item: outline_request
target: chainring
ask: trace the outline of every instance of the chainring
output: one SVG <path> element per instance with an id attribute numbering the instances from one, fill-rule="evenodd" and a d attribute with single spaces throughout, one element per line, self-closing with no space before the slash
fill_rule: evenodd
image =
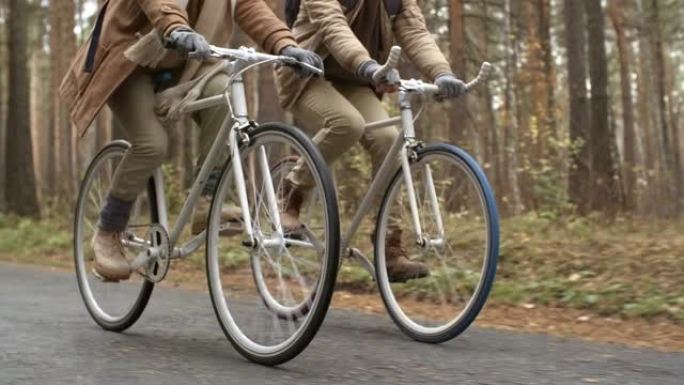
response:
<path id="1" fill-rule="evenodd" d="M 147 232 L 146 237 L 150 244 L 150 248 L 149 251 L 154 251 L 156 255 L 151 256 L 145 267 L 145 278 L 154 283 L 159 283 L 164 279 L 168 272 L 170 265 L 170 257 L 172 252 L 168 233 L 164 227 L 158 224 L 152 224 Z"/>

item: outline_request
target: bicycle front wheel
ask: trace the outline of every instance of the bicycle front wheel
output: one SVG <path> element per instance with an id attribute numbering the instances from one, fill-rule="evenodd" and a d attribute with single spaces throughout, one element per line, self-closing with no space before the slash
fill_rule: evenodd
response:
<path id="1" fill-rule="evenodd" d="M 417 151 L 417 156 L 410 164 L 411 179 L 422 233 L 418 235 L 412 213 L 407 179 L 401 168 L 393 179 L 383 199 L 377 221 L 375 241 L 375 265 L 380 293 L 391 317 L 401 330 L 411 337 L 422 342 L 439 343 L 456 337 L 471 324 L 484 305 L 495 277 L 498 255 L 498 216 L 493 194 L 484 173 L 469 155 L 455 146 L 447 145 L 432 145 Z M 428 276 L 394 283 L 392 271 L 401 262 L 397 256 L 403 254 L 412 262 L 422 263 L 430 271 Z"/>
<path id="2" fill-rule="evenodd" d="M 76 275 L 80 294 L 89 313 L 95 322 L 106 330 L 120 332 L 134 324 L 141 315 L 147 304 L 154 287 L 153 283 L 134 273 L 127 282 L 106 282 L 94 274 L 94 254 L 91 243 L 96 230 L 100 212 L 111 186 L 114 174 L 130 145 L 123 141 L 115 141 L 105 146 L 91 163 L 81 184 L 74 217 L 74 255 Z M 150 224 L 158 221 L 158 214 L 155 200 L 154 183 L 150 181 L 147 193 L 139 196 L 134 205 L 126 234 L 144 238 L 146 230 Z M 127 250 L 127 256 L 131 261 L 135 255 Z"/>
<path id="3" fill-rule="evenodd" d="M 298 354 L 310 343 L 325 317 L 333 292 L 340 249 L 339 221 L 336 196 L 331 176 L 319 152 L 308 137 L 295 128 L 279 124 L 264 124 L 249 132 L 249 141 L 240 148 L 240 159 L 232 159 L 226 164 L 216 190 L 208 222 L 206 255 L 208 283 L 214 309 L 224 333 L 236 349 L 248 359 L 265 365 L 276 365 L 289 360 Z M 300 219 L 305 228 L 295 233 L 282 232 L 277 219 L 291 202 L 284 181 L 289 173 L 289 168 L 283 168 L 283 159 L 296 159 L 296 166 L 309 171 L 313 185 L 305 191 L 304 202 L 299 203 Z M 225 207 L 238 205 L 241 187 L 245 188 L 252 224 L 240 223 L 245 233 L 235 236 L 221 236 L 221 217 Z M 244 174 L 242 181 L 235 177 L 233 163 L 240 160 Z M 253 242 L 249 241 L 246 231 L 249 227 L 253 232 Z"/>

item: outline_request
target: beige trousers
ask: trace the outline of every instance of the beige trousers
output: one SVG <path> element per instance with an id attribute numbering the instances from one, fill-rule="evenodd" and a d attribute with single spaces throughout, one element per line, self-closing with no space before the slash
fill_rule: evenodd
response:
<path id="1" fill-rule="evenodd" d="M 108 101 L 108 105 L 126 130 L 131 146 L 115 173 L 110 193 L 114 197 L 124 201 L 134 201 L 140 192 L 144 190 L 151 175 L 165 161 L 169 143 L 167 132 L 155 113 L 155 95 L 151 75 L 139 68 L 119 87 Z M 220 106 L 198 112 L 193 117 L 200 128 L 200 157 L 197 165 L 202 164 L 228 111 L 226 106 Z M 228 82 L 228 77 L 224 74 L 219 74 L 210 79 L 202 93 L 202 97 L 212 96 L 223 92 Z"/>
<path id="2" fill-rule="evenodd" d="M 388 115 L 379 99 L 371 88 L 350 83 L 342 82 L 331 82 L 317 77 L 309 83 L 292 109 L 296 119 L 302 123 L 305 128 L 315 133 L 313 139 L 323 156 L 327 164 L 331 164 L 356 143 L 359 142 L 370 155 L 374 174 L 377 172 L 398 134 L 396 128 L 390 127 L 368 130 L 364 128 L 365 124 L 386 119 Z M 310 174 L 306 168 L 302 167 L 294 170 L 290 178 L 295 185 L 309 187 L 313 185 Z"/>

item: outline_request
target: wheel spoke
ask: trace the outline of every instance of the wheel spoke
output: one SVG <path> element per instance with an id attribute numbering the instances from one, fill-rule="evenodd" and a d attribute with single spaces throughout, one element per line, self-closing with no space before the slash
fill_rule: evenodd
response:
<path id="1" fill-rule="evenodd" d="M 107 193 L 111 187 L 113 172 L 127 149 L 119 144 L 108 144 L 95 158 L 84 176 L 76 208 L 75 248 L 74 252 L 77 277 L 83 300 L 94 320 L 105 329 L 120 331 L 132 325 L 141 314 L 151 293 L 152 284 L 134 277 L 125 283 L 104 282 L 94 274 L 94 254 L 91 242 L 96 231 L 100 212 L 105 201 Z M 136 209 L 131 212 L 131 224 L 144 218 L 149 223 L 153 217 L 148 203 L 146 212 Z"/>
<path id="2" fill-rule="evenodd" d="M 317 154 L 311 151 L 290 135 L 276 130 L 252 136 L 248 145 L 241 149 L 250 209 L 252 216 L 256 244 L 253 249 L 236 238 L 212 236 L 217 210 L 212 210 L 207 247 L 208 277 L 216 311 L 227 335 L 250 359 L 279 356 L 303 347 L 297 341 L 303 339 L 308 341 L 313 335 L 305 331 L 318 329 L 333 290 L 330 284 L 318 284 L 332 281 L 337 259 L 337 253 L 324 252 L 332 247 L 339 247 L 339 233 L 336 238 L 329 238 L 330 223 L 338 223 L 337 213 L 333 218 L 327 217 L 332 211 L 324 206 L 325 200 L 316 201 L 311 212 L 320 212 L 320 219 L 303 207 L 300 220 L 307 222 L 317 220 L 312 227 L 310 239 L 294 239 L 289 244 L 277 230 L 277 219 L 268 192 L 272 182 L 278 211 L 282 213 L 285 200 L 281 187 L 293 163 L 282 160 L 284 156 L 293 155 L 304 160 L 311 170 L 311 157 Z M 237 188 L 234 180 L 224 177 L 220 181 L 215 199 L 225 202 Z M 314 191 L 332 187 L 332 182 L 324 188 L 320 174 L 314 173 Z M 309 246 L 304 242 L 321 243 L 323 253 L 317 252 L 315 247 Z M 263 170 L 260 157 L 265 154 L 269 171 Z M 249 269 L 235 264 L 237 260 L 250 261 Z"/>
<path id="3" fill-rule="evenodd" d="M 431 272 L 427 277 L 409 280 L 405 282 L 389 284 L 387 271 L 378 271 L 380 291 L 393 318 L 412 337 L 423 341 L 438 342 L 451 338 L 464 330 L 472 320 L 468 313 L 479 312 L 484 302 L 483 298 L 491 284 L 491 274 L 483 274 L 483 267 L 495 268 L 496 255 L 488 254 L 492 250 L 490 234 L 487 210 L 495 209 L 493 201 L 487 200 L 484 191 L 490 187 L 483 187 L 469 164 L 449 151 L 433 149 L 425 152 L 411 166 L 418 212 L 426 245 L 418 245 L 412 242 L 414 226 L 404 179 L 401 175 L 396 176 L 390 187 L 390 192 L 382 202 L 379 223 L 376 255 L 384 256 L 386 234 L 393 228 L 410 229 L 411 234 L 404 234 L 403 245 L 412 261 L 425 264 Z"/>

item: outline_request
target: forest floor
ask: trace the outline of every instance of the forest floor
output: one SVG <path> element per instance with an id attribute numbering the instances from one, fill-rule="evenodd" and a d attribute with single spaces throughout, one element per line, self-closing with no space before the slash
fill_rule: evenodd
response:
<path id="1" fill-rule="evenodd" d="M 486 307 L 475 323 L 480 326 L 534 332 L 651 347 L 659 349 L 684 351 L 684 223 L 680 222 L 622 218 L 608 223 L 599 218 L 575 218 L 549 219 L 530 214 L 502 221 L 501 253 L 496 281 Z M 38 221 L 5 217 L 0 217 L 0 260 L 69 269 L 72 265 L 70 225 L 49 220 Z M 372 313 L 385 313 L 384 307 L 373 282 L 364 270 L 347 263 L 341 269 L 333 306 L 354 309 Z M 180 286 L 202 290 L 206 287 L 203 266 L 203 252 L 197 252 L 191 258 L 175 264 L 163 285 Z"/>

